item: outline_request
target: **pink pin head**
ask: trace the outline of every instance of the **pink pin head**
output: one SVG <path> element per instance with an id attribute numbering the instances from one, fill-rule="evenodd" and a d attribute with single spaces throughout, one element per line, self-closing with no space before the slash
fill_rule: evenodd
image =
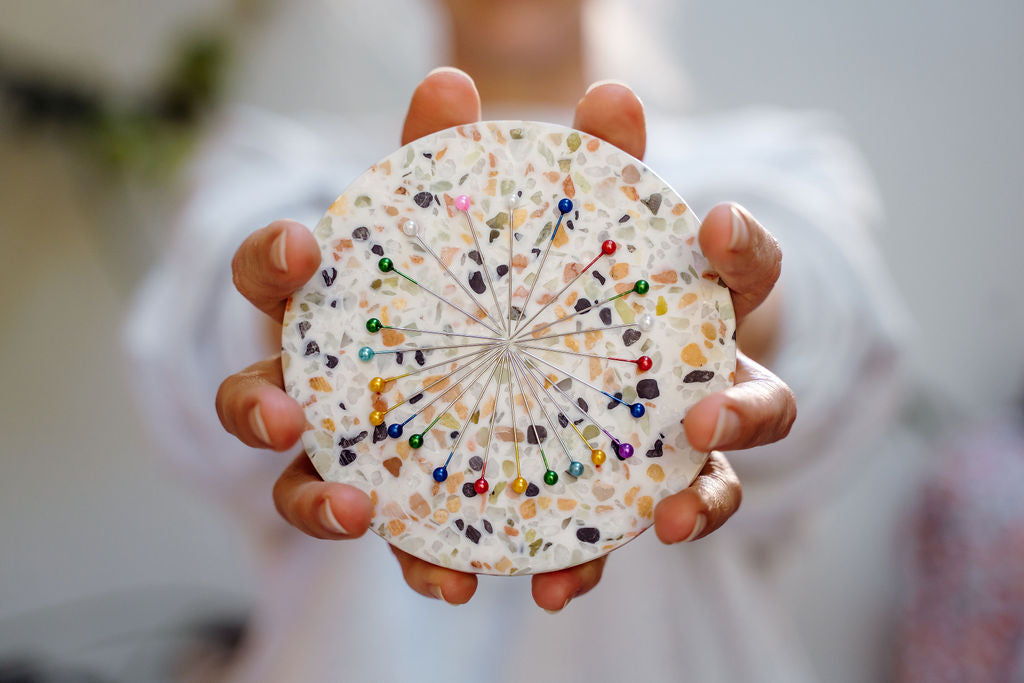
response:
<path id="1" fill-rule="evenodd" d="M 469 197 L 466 195 L 459 195 L 455 201 L 455 205 L 458 210 L 463 212 L 467 211 L 471 203 Z"/>
<path id="2" fill-rule="evenodd" d="M 602 252 L 606 255 L 612 255 L 616 251 L 617 245 L 613 240 L 607 240 L 602 243 Z"/>

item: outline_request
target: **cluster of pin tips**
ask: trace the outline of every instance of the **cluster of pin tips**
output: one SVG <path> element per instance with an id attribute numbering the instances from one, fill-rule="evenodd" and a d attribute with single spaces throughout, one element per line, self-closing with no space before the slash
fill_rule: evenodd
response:
<path id="1" fill-rule="evenodd" d="M 407 219 L 400 224 L 401 232 L 418 243 L 474 303 L 476 315 L 398 269 L 392 259 L 381 256 L 377 265 L 381 273 L 398 275 L 490 332 L 475 334 L 392 326 L 373 316 L 366 321 L 365 328 L 371 334 L 389 330 L 457 339 L 457 343 L 441 341 L 436 345 L 380 350 L 365 346 L 358 350 L 359 360 L 370 363 L 377 355 L 467 349 L 463 354 L 389 377 L 373 377 L 367 387 L 380 396 L 401 380 L 438 368 L 454 368 L 425 386 L 414 389 L 403 400 L 370 413 L 369 422 L 376 427 L 385 424 L 390 413 L 403 405 L 418 403 L 432 389 L 443 383 L 435 395 L 402 421 L 390 422 L 385 430 L 392 439 L 403 438 L 406 426 L 450 393 L 464 386 L 455 398 L 437 410 L 434 418 L 424 429 L 408 436 L 407 442 L 414 450 L 423 447 L 426 435 L 482 378 L 486 378 L 454 441 L 445 463 L 432 470 L 432 477 L 438 484 L 447 480 L 449 467 L 491 383 L 497 382 L 480 474 L 473 484 L 474 493 L 484 495 L 491 489 L 486 474 L 501 390 L 505 387 L 511 416 L 516 475 L 509 484 L 513 492 L 522 493 L 530 486 L 520 469 L 520 440 L 517 429 L 516 397 L 526 409 L 532 435 L 545 466 L 544 483 L 551 487 L 559 482 L 559 474 L 551 467 L 535 422 L 534 407 L 542 415 L 569 462 L 566 470 L 573 478 L 584 475 L 584 464 L 573 458 L 544 403 L 553 408 L 559 423 L 569 427 L 588 447 L 592 464 L 598 468 L 607 461 L 607 454 L 583 434 L 577 423 L 589 422 L 608 438 L 618 458 L 625 460 L 635 454 L 632 444 L 617 439 L 575 398 L 559 387 L 560 382 L 541 371 L 541 365 L 575 383 L 580 384 L 626 407 L 634 419 L 644 417 L 647 408 L 640 400 L 631 403 L 539 357 L 535 352 L 553 352 L 633 364 L 639 374 L 651 370 L 654 361 L 647 355 L 631 358 L 598 355 L 550 346 L 533 345 L 539 341 L 619 328 L 636 328 L 646 333 L 654 326 L 654 316 L 644 311 L 632 323 L 546 334 L 540 332 L 632 294 L 644 297 L 651 287 L 645 279 L 636 280 L 631 288 L 530 329 L 531 324 L 601 258 L 615 254 L 618 245 L 610 239 L 601 243 L 599 253 L 530 317 L 526 317 L 549 252 L 565 217 L 573 211 L 573 202 L 565 197 L 557 203 L 559 215 L 546 245 L 522 310 L 513 308 L 514 211 L 519 197 L 514 192 L 508 203 L 507 315 L 501 316 L 502 308 L 470 213 L 471 199 L 463 194 L 455 199 L 454 206 L 465 218 L 495 307 L 487 308 L 422 238 L 423 230 L 415 220 Z M 568 417 L 575 411 L 581 417 L 576 422 Z"/>

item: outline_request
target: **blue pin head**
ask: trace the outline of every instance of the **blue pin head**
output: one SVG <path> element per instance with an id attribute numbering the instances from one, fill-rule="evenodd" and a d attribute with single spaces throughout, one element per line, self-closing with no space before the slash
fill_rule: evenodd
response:
<path id="1" fill-rule="evenodd" d="M 432 475 L 434 480 L 439 483 L 443 482 L 447 479 L 448 475 L 447 469 L 443 466 L 434 469 Z"/>
<path id="2" fill-rule="evenodd" d="M 645 413 L 645 408 L 643 404 L 638 402 L 630 405 L 630 411 L 631 415 L 635 418 L 641 418 Z"/>
<path id="3" fill-rule="evenodd" d="M 571 212 L 573 208 L 573 203 L 569 198 L 564 198 L 559 201 L 557 206 L 560 213 L 565 214 Z"/>
<path id="4" fill-rule="evenodd" d="M 402 424 L 398 423 L 393 423 L 387 428 L 387 432 L 390 437 L 396 439 L 401 438 L 403 432 L 403 428 Z"/>

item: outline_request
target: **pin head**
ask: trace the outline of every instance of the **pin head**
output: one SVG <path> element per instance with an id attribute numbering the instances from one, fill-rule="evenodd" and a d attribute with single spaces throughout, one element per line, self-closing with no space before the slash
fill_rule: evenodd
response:
<path id="1" fill-rule="evenodd" d="M 555 485 L 558 481 L 558 475 L 555 471 L 548 469 L 544 475 L 544 481 L 547 485 L 551 486 Z"/>
<path id="2" fill-rule="evenodd" d="M 645 413 L 645 406 L 641 403 L 637 402 L 630 406 L 630 411 L 631 415 L 635 418 L 641 418 Z"/>
<path id="3" fill-rule="evenodd" d="M 384 379 L 380 377 L 375 377 L 370 380 L 368 384 L 368 388 L 372 391 L 376 393 L 381 393 L 385 387 L 386 383 Z"/>
<path id="4" fill-rule="evenodd" d="M 600 449 L 593 449 L 591 452 L 591 460 L 597 467 L 604 463 L 606 459 L 606 455 L 604 451 Z"/>
<path id="5" fill-rule="evenodd" d="M 526 479 L 520 476 L 514 479 L 511 485 L 512 490 L 517 493 L 523 493 L 528 488 L 528 483 Z"/>
<path id="6" fill-rule="evenodd" d="M 650 287 L 649 283 L 645 280 L 640 279 L 636 281 L 632 290 L 634 292 L 641 295 L 645 295 L 649 291 Z"/>
<path id="7" fill-rule="evenodd" d="M 372 425 L 377 426 L 381 425 L 384 422 L 385 416 L 384 412 L 379 410 L 373 410 L 369 415 L 369 420 Z"/>
<path id="8" fill-rule="evenodd" d="M 569 473 L 574 477 L 578 477 L 582 475 L 584 470 L 583 464 L 577 461 L 572 461 L 568 469 Z"/>
<path id="9" fill-rule="evenodd" d="M 382 324 L 380 320 L 376 318 L 369 318 L 366 323 L 366 328 L 370 333 L 375 333 L 381 330 Z"/>
<path id="10" fill-rule="evenodd" d="M 358 355 L 359 359 L 364 362 L 368 362 L 374 358 L 375 354 L 374 350 L 367 346 L 359 348 Z"/>
<path id="11" fill-rule="evenodd" d="M 616 446 L 617 454 L 619 458 L 624 460 L 630 458 L 634 453 L 634 449 L 632 445 L 628 443 L 622 443 L 616 442 Z"/>
<path id="12" fill-rule="evenodd" d="M 560 200 L 557 206 L 560 213 L 565 214 L 570 212 L 573 208 L 573 203 L 569 198 L 564 198 Z"/>
<path id="13" fill-rule="evenodd" d="M 455 205 L 458 210 L 463 212 L 467 211 L 471 203 L 469 197 L 466 195 L 459 195 L 455 201 Z"/>
<path id="14" fill-rule="evenodd" d="M 473 488 L 476 493 L 481 495 L 486 494 L 489 489 L 489 484 L 485 478 L 481 477 L 473 483 Z"/>
<path id="15" fill-rule="evenodd" d="M 402 424 L 398 423 L 392 423 L 387 430 L 389 437 L 397 439 L 401 437 L 403 432 L 403 428 Z"/>
<path id="16" fill-rule="evenodd" d="M 434 469 L 432 475 L 434 480 L 439 483 L 443 482 L 447 479 L 448 475 L 447 469 L 442 466 Z"/>
<path id="17" fill-rule="evenodd" d="M 378 263 L 378 267 L 381 272 L 391 272 L 394 268 L 393 261 L 387 257 L 382 257 Z"/>
<path id="18" fill-rule="evenodd" d="M 651 330 L 655 321 L 653 316 L 649 313 L 644 313 L 637 318 L 637 325 L 644 333 Z"/>
<path id="19" fill-rule="evenodd" d="M 617 244 L 612 240 L 607 240 L 602 243 L 601 249 L 604 255 L 610 255 L 614 254 L 617 248 Z"/>
<path id="20" fill-rule="evenodd" d="M 651 359 L 647 356 L 640 356 L 635 362 L 639 371 L 644 372 L 650 370 L 653 364 Z"/>
<path id="21" fill-rule="evenodd" d="M 411 447 L 415 449 L 422 447 L 424 440 L 422 435 L 417 433 L 410 436 L 408 442 Z"/>
<path id="22" fill-rule="evenodd" d="M 410 219 L 403 222 L 401 226 L 402 232 L 407 236 L 412 237 L 416 236 L 419 232 L 419 228 L 418 224 L 414 221 Z"/>

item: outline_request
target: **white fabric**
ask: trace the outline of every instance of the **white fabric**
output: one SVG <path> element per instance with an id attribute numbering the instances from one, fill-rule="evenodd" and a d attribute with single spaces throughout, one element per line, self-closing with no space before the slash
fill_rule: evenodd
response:
<path id="1" fill-rule="evenodd" d="M 420 597 L 407 589 L 385 543 L 371 534 L 357 542 L 313 541 L 286 526 L 272 509 L 269 492 L 287 457 L 248 449 L 223 433 L 212 406 L 220 379 L 271 353 L 261 315 L 233 291 L 229 267 L 232 252 L 249 232 L 276 218 L 291 217 L 312 225 L 351 179 L 397 145 L 390 122 L 305 127 L 250 110 L 234 110 L 217 130 L 195 172 L 196 190 L 164 259 L 141 290 L 126 329 L 126 344 L 146 380 L 136 384 L 163 390 L 141 398 L 165 453 L 186 475 L 228 505 L 259 551 L 261 589 L 251 638 L 236 681 L 415 680 L 603 680 L 803 681 L 816 679 L 788 609 L 771 587 L 776 554 L 800 552 L 799 521 L 869 463 L 900 385 L 897 346 L 902 315 L 873 250 L 868 228 L 878 217 L 875 195 L 858 159 L 821 117 L 768 111 L 748 112 L 709 122 L 651 121 L 647 162 L 680 191 L 700 216 L 718 201 L 741 201 L 783 244 L 784 330 L 774 368 L 795 389 L 801 413 L 790 437 L 780 444 L 730 455 L 745 482 L 743 509 L 720 531 L 697 543 L 664 548 L 651 532 L 613 554 L 599 588 L 554 617 L 533 605 L 528 580 L 484 577 L 471 604 L 457 608 Z"/>

